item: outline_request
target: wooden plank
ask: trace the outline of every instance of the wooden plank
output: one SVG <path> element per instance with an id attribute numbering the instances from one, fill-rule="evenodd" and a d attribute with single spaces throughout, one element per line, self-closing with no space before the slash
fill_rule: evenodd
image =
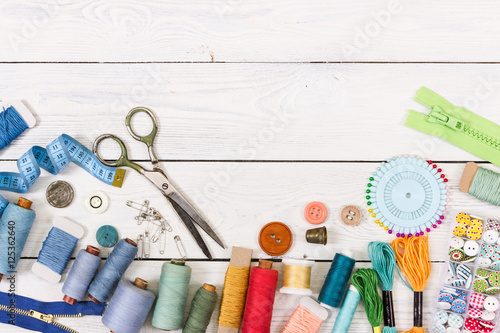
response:
<path id="1" fill-rule="evenodd" d="M 416 3 L 397 0 L 358 0 L 354 6 L 351 2 L 315 0 L 265 1 L 218 0 L 186 2 L 179 0 L 165 2 L 158 0 L 147 1 L 129 0 L 111 4 L 102 0 L 88 0 L 76 3 L 57 1 L 43 3 L 33 0 L 21 4 L 10 0 L 2 2 L 0 18 L 1 45 L 0 61 L 82 61 L 105 61 L 270 62 L 351 61 L 445 61 L 459 62 L 498 61 L 496 55 L 499 45 L 497 41 L 499 8 L 495 0 L 470 2 L 442 1 L 438 3 L 429 0 Z"/>
<path id="2" fill-rule="evenodd" d="M 158 115 L 160 128 L 157 140 L 157 154 L 161 160 L 281 160 L 362 161 L 384 160 L 398 154 L 414 154 L 435 160 L 460 161 L 474 160 L 478 158 L 442 140 L 403 126 L 409 108 L 428 113 L 428 109 L 412 100 L 417 89 L 424 84 L 456 104 L 464 106 L 493 122 L 500 123 L 499 104 L 500 66 L 496 65 L 344 64 L 49 64 L 4 65 L 0 69 L 2 98 L 16 98 L 25 100 L 35 112 L 39 121 L 38 125 L 24 134 L 8 148 L 0 151 L 0 159 L 17 159 L 32 145 L 46 145 L 64 131 L 90 147 L 97 136 L 111 132 L 123 138 L 130 149 L 130 158 L 148 159 L 145 146 L 129 137 L 124 125 L 124 117 L 131 108 L 141 105 L 150 106 Z M 148 124 L 145 119 L 136 128 L 143 133 L 148 133 Z M 104 149 L 104 157 L 118 157 L 118 152 Z"/>
<path id="3" fill-rule="evenodd" d="M 52 284 L 40 280 L 28 270 L 34 260 L 23 259 L 19 266 L 19 273 L 17 277 L 17 292 L 21 295 L 27 295 L 38 300 L 49 301 L 58 301 L 62 299 L 63 295 L 61 291 L 62 283 Z M 187 262 L 193 269 L 185 311 L 185 319 L 188 313 L 190 304 L 196 290 L 205 282 L 212 284 L 217 287 L 218 291 L 222 290 L 224 276 L 228 262 Z M 394 288 L 394 303 L 396 314 L 396 323 L 399 330 L 407 330 L 412 327 L 413 315 L 413 296 L 410 290 L 405 287 L 396 273 Z M 277 292 L 275 300 L 271 333 L 280 333 L 294 309 L 299 305 L 300 296 L 281 294 Z M 150 282 L 148 288 L 157 294 L 162 261 L 144 261 L 140 263 L 136 261 L 130 266 L 124 277 L 131 280 L 138 276 Z M 432 273 L 424 297 L 424 324 L 426 329 L 429 322 L 431 313 L 440 284 L 439 271 L 444 265 L 440 263 L 434 263 Z M 99 317 L 95 316 L 83 317 L 84 318 L 59 320 L 63 323 L 80 332 L 110 332 L 101 323 Z M 313 265 L 311 287 L 314 293 L 312 297 L 317 298 L 330 264 L 324 262 Z M 357 309 L 350 331 L 355 332 L 367 332 L 371 329 L 365 315 L 362 303 Z M 330 312 L 330 316 L 323 324 L 320 332 L 331 332 L 337 314 Z M 217 331 L 218 303 L 207 332 L 213 333 Z M 143 333 L 158 332 L 151 324 L 152 311 L 141 332 Z M 276 263 L 272 266 L 279 271 L 278 289 L 283 285 L 283 263 Z M 369 263 L 357 263 L 355 267 L 362 268 L 371 267 Z M 8 289 L 7 283 L 1 283 L 0 290 L 4 292 Z M 9 332 L 24 332 L 24 330 L 9 327 Z"/>
<path id="4" fill-rule="evenodd" d="M 390 241 L 394 238 L 373 222 L 372 218 L 367 216 L 365 193 L 367 179 L 379 165 L 378 163 L 252 163 L 240 165 L 241 172 L 229 175 L 227 183 L 216 183 L 211 176 L 222 170 L 226 170 L 231 162 L 223 163 L 195 162 L 183 163 L 163 163 L 168 168 L 171 178 L 193 203 L 204 215 L 226 245 L 226 249 L 221 248 L 202 232 L 202 234 L 215 259 L 230 259 L 231 246 L 239 246 L 252 249 L 254 258 L 270 258 L 258 247 L 258 235 L 261 228 L 270 221 L 280 221 L 286 223 L 293 232 L 294 242 L 286 257 L 331 260 L 334 254 L 345 248 L 352 250 L 359 261 L 368 259 L 366 249 L 368 242 L 374 240 Z M 167 248 L 164 255 L 160 255 L 157 244 L 151 246 L 151 258 L 175 258 L 179 255 L 173 240 L 174 235 L 180 235 L 190 258 L 205 258 L 193 239 L 157 190 L 137 173 L 129 173 L 122 189 L 104 185 L 73 164 L 57 177 L 45 173 L 25 196 L 34 202 L 33 207 L 37 213 L 37 218 L 23 253 L 23 257 L 36 257 L 52 225 L 51 221 L 54 216 L 64 216 L 85 227 L 86 233 L 79 243 L 81 248 L 88 244 L 96 245 L 95 233 L 101 225 L 110 224 L 118 229 L 121 237 L 136 239 L 138 234 L 145 230 L 145 226 L 138 226 L 134 218 L 138 212 L 124 205 L 127 200 L 141 202 L 146 199 L 165 216 L 175 230 L 167 235 Z M 463 169 L 463 164 L 442 164 L 443 170 L 449 178 L 451 202 L 444 226 L 431 233 L 431 248 L 440 249 L 447 244 L 448 233 L 448 222 L 453 220 L 456 213 L 463 210 L 479 216 L 498 218 L 498 212 L 495 206 L 489 205 L 459 191 L 457 186 Z M 307 243 L 305 239 L 305 231 L 316 226 L 306 222 L 303 216 L 304 207 L 310 202 L 316 200 L 325 203 L 330 212 L 325 223 L 328 231 L 328 242 L 327 246 Z M 73 185 L 76 195 L 73 205 L 62 209 L 54 208 L 45 202 L 45 187 L 56 179 L 66 180 Z M 82 202 L 87 192 L 94 190 L 104 190 L 112 200 L 108 211 L 101 215 L 92 215 L 85 210 Z M 349 204 L 359 205 L 365 215 L 362 222 L 356 226 L 348 226 L 342 223 L 339 215 L 342 208 Z M 15 201 L 19 194 L 2 192 L 11 201 Z M 0 162 L 3 170 L 14 162 Z M 103 248 L 102 256 L 107 256 L 109 250 Z"/>

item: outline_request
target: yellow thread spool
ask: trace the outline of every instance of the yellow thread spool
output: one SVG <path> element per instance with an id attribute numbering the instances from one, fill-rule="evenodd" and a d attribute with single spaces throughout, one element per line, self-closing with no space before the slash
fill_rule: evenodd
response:
<path id="1" fill-rule="evenodd" d="M 249 277 L 249 267 L 236 267 L 230 265 L 226 273 L 226 277 L 223 292 L 223 296 L 221 300 L 221 304 L 219 320 L 219 325 L 224 326 L 238 328 L 240 325 L 245 303 L 245 298 L 247 290 Z"/>
<path id="2" fill-rule="evenodd" d="M 284 274 L 284 286 L 280 289 L 280 293 L 302 295 L 312 295 L 313 293 L 310 288 L 311 272 L 314 261 L 294 259 L 283 259 L 283 264 L 285 265 Z"/>

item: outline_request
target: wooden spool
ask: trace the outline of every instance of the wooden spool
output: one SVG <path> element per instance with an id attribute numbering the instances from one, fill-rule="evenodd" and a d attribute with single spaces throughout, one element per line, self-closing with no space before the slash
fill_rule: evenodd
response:
<path id="1" fill-rule="evenodd" d="M 473 162 L 468 162 L 465 167 L 459 184 L 459 188 L 462 192 L 467 193 L 469 192 L 471 185 L 476 174 L 479 168 L 477 164 Z"/>

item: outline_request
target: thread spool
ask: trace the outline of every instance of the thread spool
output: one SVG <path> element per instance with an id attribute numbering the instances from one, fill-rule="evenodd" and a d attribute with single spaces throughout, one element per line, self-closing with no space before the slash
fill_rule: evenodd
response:
<path id="1" fill-rule="evenodd" d="M 88 289 L 89 297 L 94 303 L 98 304 L 107 300 L 117 285 L 120 279 L 123 275 L 134 259 L 138 251 L 136 243 L 130 239 L 126 238 L 119 241 L 109 256 L 101 270 L 97 274 Z"/>
<path id="2" fill-rule="evenodd" d="M 4 274 L 14 271 L 20 258 L 30 231 L 32 227 L 36 215 L 35 211 L 31 210 L 32 203 L 30 200 L 20 197 L 17 204 L 9 203 L 5 209 L 0 219 L 0 283 Z M 9 248 L 13 246 L 15 248 L 14 259 L 14 263 L 10 262 L 8 256 Z M 14 244 L 12 245 L 12 240 L 14 240 Z M 15 239 L 11 238 L 15 235 Z"/>
<path id="3" fill-rule="evenodd" d="M 163 264 L 159 287 L 158 299 L 156 304 L 152 321 L 153 326 L 165 330 L 177 330 L 181 328 L 183 320 L 184 309 L 191 275 L 191 268 L 185 264 L 184 260 L 174 260 Z"/>
<path id="4" fill-rule="evenodd" d="M 500 174 L 485 168 L 479 167 L 475 162 L 468 162 L 465 167 L 459 184 L 459 188 L 463 193 L 468 193 L 478 199 L 500 207 Z"/>
<path id="5" fill-rule="evenodd" d="M 122 333 L 139 333 L 155 300 L 155 294 L 147 289 L 148 282 L 137 277 L 134 282 L 123 280 L 120 281 L 116 290 L 112 297 L 102 318 L 102 323 L 113 332 Z"/>
<path id="6" fill-rule="evenodd" d="M 310 333 L 315 333 L 319 332 L 322 322 L 327 319 L 328 315 L 328 311 L 323 307 L 315 301 L 309 297 L 301 298 L 299 307 L 293 312 L 289 320 L 283 329 L 282 333 L 301 333 L 305 332 Z"/>
<path id="7" fill-rule="evenodd" d="M 37 262 L 34 263 L 32 267 L 32 271 L 41 278 L 52 283 L 58 283 L 61 279 L 62 274 L 68 263 L 79 239 L 83 236 L 84 232 L 83 228 L 75 223 L 61 217 L 54 218 L 53 226 L 43 244 L 42 248 L 39 252 Z"/>
<path id="8" fill-rule="evenodd" d="M 302 295 L 312 295 L 312 291 L 310 288 L 311 272 L 314 261 L 293 259 L 283 259 L 284 269 L 284 286 L 280 289 L 280 293 Z"/>
<path id="9" fill-rule="evenodd" d="M 206 283 L 196 292 L 192 301 L 191 308 L 183 329 L 183 333 L 204 333 L 209 323 L 217 301 L 216 287 Z"/>
<path id="10" fill-rule="evenodd" d="M 82 300 L 84 299 L 89 286 L 96 272 L 101 261 L 99 256 L 100 250 L 88 244 L 85 250 L 82 249 L 77 256 L 63 286 L 62 291 L 64 294 L 63 301 L 73 306 L 78 300 Z"/>
<path id="11" fill-rule="evenodd" d="M 27 129 L 35 126 L 36 120 L 33 115 L 25 105 L 20 101 L 14 101 L 10 103 L 2 102 L 1 104 L 3 110 L 0 114 L 0 151 L 7 146 L 18 137 Z"/>
<path id="12" fill-rule="evenodd" d="M 342 301 L 351 274 L 354 267 L 355 261 L 353 258 L 353 253 L 348 250 L 343 250 L 342 252 L 336 253 L 318 298 L 321 304 L 327 308 L 338 308 Z"/>
<path id="13" fill-rule="evenodd" d="M 353 319 L 358 305 L 360 301 L 361 297 L 358 291 L 355 287 L 351 285 L 348 290 L 341 308 L 338 314 L 333 328 L 331 333 L 345 333 L 349 331 L 349 328 Z"/>
<path id="14" fill-rule="evenodd" d="M 273 262 L 266 260 L 259 260 L 259 266 L 251 269 L 247 296 L 243 320 L 241 333 L 269 333 L 272 317 L 275 294 L 278 276 L 278 272 L 271 269 Z"/>

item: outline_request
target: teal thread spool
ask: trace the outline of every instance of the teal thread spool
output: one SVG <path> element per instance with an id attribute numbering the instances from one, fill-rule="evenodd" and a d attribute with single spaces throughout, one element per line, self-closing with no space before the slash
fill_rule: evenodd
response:
<path id="1" fill-rule="evenodd" d="M 18 262 L 33 224 L 36 214 L 31 208 L 32 202 L 24 198 L 20 197 L 17 204 L 11 203 L 8 204 L 3 213 L 0 220 L 0 282 L 4 274 L 9 274 L 9 272 L 15 271 Z M 14 262 L 9 261 L 9 253 L 13 253 L 10 257 L 14 256 Z"/>
<path id="2" fill-rule="evenodd" d="M 345 250 L 340 253 L 337 253 L 335 256 L 320 293 L 318 299 L 322 305 L 328 308 L 338 308 L 341 303 L 355 263 L 352 252 L 348 250 Z"/>
<path id="3" fill-rule="evenodd" d="M 351 285 L 348 290 L 345 298 L 341 308 L 338 314 L 333 328 L 331 333 L 344 333 L 348 332 L 352 321 L 355 314 L 356 309 L 360 301 L 361 297 L 359 293 L 355 287 Z"/>
<path id="4" fill-rule="evenodd" d="M 163 264 L 159 285 L 158 299 L 156 304 L 152 321 L 153 326 L 165 330 L 177 330 L 181 328 L 183 320 L 184 309 L 191 275 L 191 268 L 185 264 L 184 260 L 174 260 Z"/>
<path id="5" fill-rule="evenodd" d="M 196 293 L 192 301 L 191 308 L 183 329 L 183 333 L 204 333 L 209 323 L 217 301 L 217 295 L 215 291 L 216 287 L 205 283 Z"/>

